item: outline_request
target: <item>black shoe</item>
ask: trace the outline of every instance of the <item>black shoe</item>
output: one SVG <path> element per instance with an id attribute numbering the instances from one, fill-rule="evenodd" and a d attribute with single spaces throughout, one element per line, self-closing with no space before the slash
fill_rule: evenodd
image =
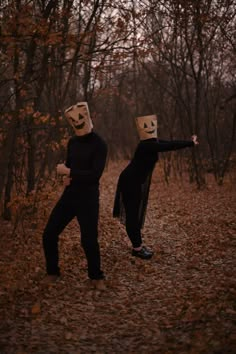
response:
<path id="1" fill-rule="evenodd" d="M 133 249 L 132 252 L 132 256 L 134 256 L 144 259 L 149 259 L 153 256 L 153 252 L 149 250 L 144 246 L 138 251 Z"/>

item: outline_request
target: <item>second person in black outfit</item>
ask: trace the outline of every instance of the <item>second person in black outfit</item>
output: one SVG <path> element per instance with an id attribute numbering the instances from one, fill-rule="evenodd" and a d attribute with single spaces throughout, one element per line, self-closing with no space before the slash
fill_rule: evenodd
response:
<path id="1" fill-rule="evenodd" d="M 99 181 L 105 166 L 107 154 L 107 145 L 99 135 L 93 131 L 93 125 L 90 116 L 88 106 L 86 102 L 81 102 L 65 110 L 65 115 L 75 132 L 75 136 L 71 137 L 68 143 L 66 163 L 57 165 L 57 173 L 64 176 L 65 188 L 59 200 L 56 204 L 49 218 L 43 234 L 43 246 L 46 262 L 46 269 L 47 273 L 46 282 L 54 281 L 59 277 L 60 273 L 58 246 L 59 236 L 64 229 L 73 218 L 76 217 L 80 226 L 81 236 L 81 243 L 84 250 L 87 261 L 88 269 L 88 276 L 96 287 L 101 289 L 105 287 L 103 280 L 104 276 L 101 266 L 100 251 L 98 240 L 99 195 Z"/>
<path id="2" fill-rule="evenodd" d="M 132 245 L 132 255 L 144 259 L 150 259 L 154 253 L 145 247 L 142 242 L 141 230 L 144 225 L 145 217 L 149 194 L 151 179 L 154 167 L 158 160 L 158 153 L 168 151 L 192 147 L 198 143 L 196 135 L 193 135 L 191 141 L 167 141 L 157 139 L 157 119 L 156 115 L 149 115 L 136 118 L 136 122 L 140 140 L 133 157 L 128 165 L 121 173 L 119 177 L 116 192 L 113 211 L 113 216 L 119 218 L 121 222 L 126 226 L 127 233 Z"/>

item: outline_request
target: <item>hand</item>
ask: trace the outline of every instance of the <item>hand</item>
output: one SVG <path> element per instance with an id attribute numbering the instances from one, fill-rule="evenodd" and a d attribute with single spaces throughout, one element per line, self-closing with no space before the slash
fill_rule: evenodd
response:
<path id="1" fill-rule="evenodd" d="M 63 184 L 65 187 L 70 185 L 71 179 L 70 177 L 64 175 L 63 178 Z"/>
<path id="2" fill-rule="evenodd" d="M 67 168 L 63 162 L 62 164 L 58 164 L 56 168 L 58 174 L 62 175 L 66 175 L 69 176 L 70 172 L 70 168 Z"/>
<path id="3" fill-rule="evenodd" d="M 194 144 L 194 145 L 198 145 L 200 143 L 196 140 L 198 139 L 197 135 L 192 135 L 192 140 Z"/>

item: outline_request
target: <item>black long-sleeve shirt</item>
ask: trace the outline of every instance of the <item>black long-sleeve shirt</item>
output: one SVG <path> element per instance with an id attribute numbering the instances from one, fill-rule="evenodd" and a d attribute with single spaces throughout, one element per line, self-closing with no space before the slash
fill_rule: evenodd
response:
<path id="1" fill-rule="evenodd" d="M 138 183 L 144 183 L 147 177 L 152 171 L 159 157 L 159 152 L 164 152 L 176 150 L 194 146 L 193 141 L 183 141 L 177 140 L 169 141 L 152 138 L 153 139 L 149 139 L 140 141 L 135 151 L 134 155 L 132 159 L 128 165 L 122 173 L 124 181 L 124 176 L 129 189 L 133 184 Z"/>
<path id="2" fill-rule="evenodd" d="M 125 223 L 126 218 L 125 213 L 124 200 L 124 196 L 129 194 L 130 202 L 126 197 L 126 204 L 128 203 L 131 205 L 126 207 L 137 208 L 139 217 L 138 223 L 141 228 L 144 225 L 146 209 L 148 201 L 149 191 L 151 181 L 152 173 L 159 156 L 157 155 L 161 152 L 176 150 L 194 146 L 193 141 L 178 141 L 180 140 L 166 141 L 153 138 L 141 141 L 140 141 L 136 149 L 133 157 L 129 163 L 121 173 L 119 177 L 115 198 L 113 212 L 113 217 L 119 217 L 121 222 Z"/>
<path id="3" fill-rule="evenodd" d="M 95 132 L 92 132 L 88 134 L 83 136 L 74 136 L 70 139 L 68 143 L 67 150 L 66 166 L 71 169 L 70 174 L 71 180 L 70 187 L 73 188 L 91 186 L 98 186 L 100 178 L 102 174 L 106 163 L 107 153 L 107 146 L 104 140 Z"/>

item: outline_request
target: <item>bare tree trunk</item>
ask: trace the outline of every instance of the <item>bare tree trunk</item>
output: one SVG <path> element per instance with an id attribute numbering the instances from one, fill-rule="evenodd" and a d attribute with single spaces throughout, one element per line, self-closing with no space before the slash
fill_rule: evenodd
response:
<path id="1" fill-rule="evenodd" d="M 4 198 L 3 213 L 3 217 L 6 221 L 11 219 L 11 214 L 10 210 L 9 205 L 8 205 L 11 200 L 11 194 L 13 183 L 13 170 L 15 159 L 15 154 L 17 131 L 18 122 L 17 111 L 14 118 L 13 119 L 13 123 L 9 138 L 9 146 L 8 144 L 9 152 L 6 161 L 7 161 L 6 168 L 7 166 L 6 175 L 6 183 L 4 189 Z"/>
<path id="2" fill-rule="evenodd" d="M 28 140 L 28 145 L 27 168 L 27 189 L 26 193 L 27 195 L 31 193 L 30 192 L 34 190 L 35 186 L 35 154 L 34 137 L 33 137 L 31 132 L 28 130 L 27 134 Z"/>

